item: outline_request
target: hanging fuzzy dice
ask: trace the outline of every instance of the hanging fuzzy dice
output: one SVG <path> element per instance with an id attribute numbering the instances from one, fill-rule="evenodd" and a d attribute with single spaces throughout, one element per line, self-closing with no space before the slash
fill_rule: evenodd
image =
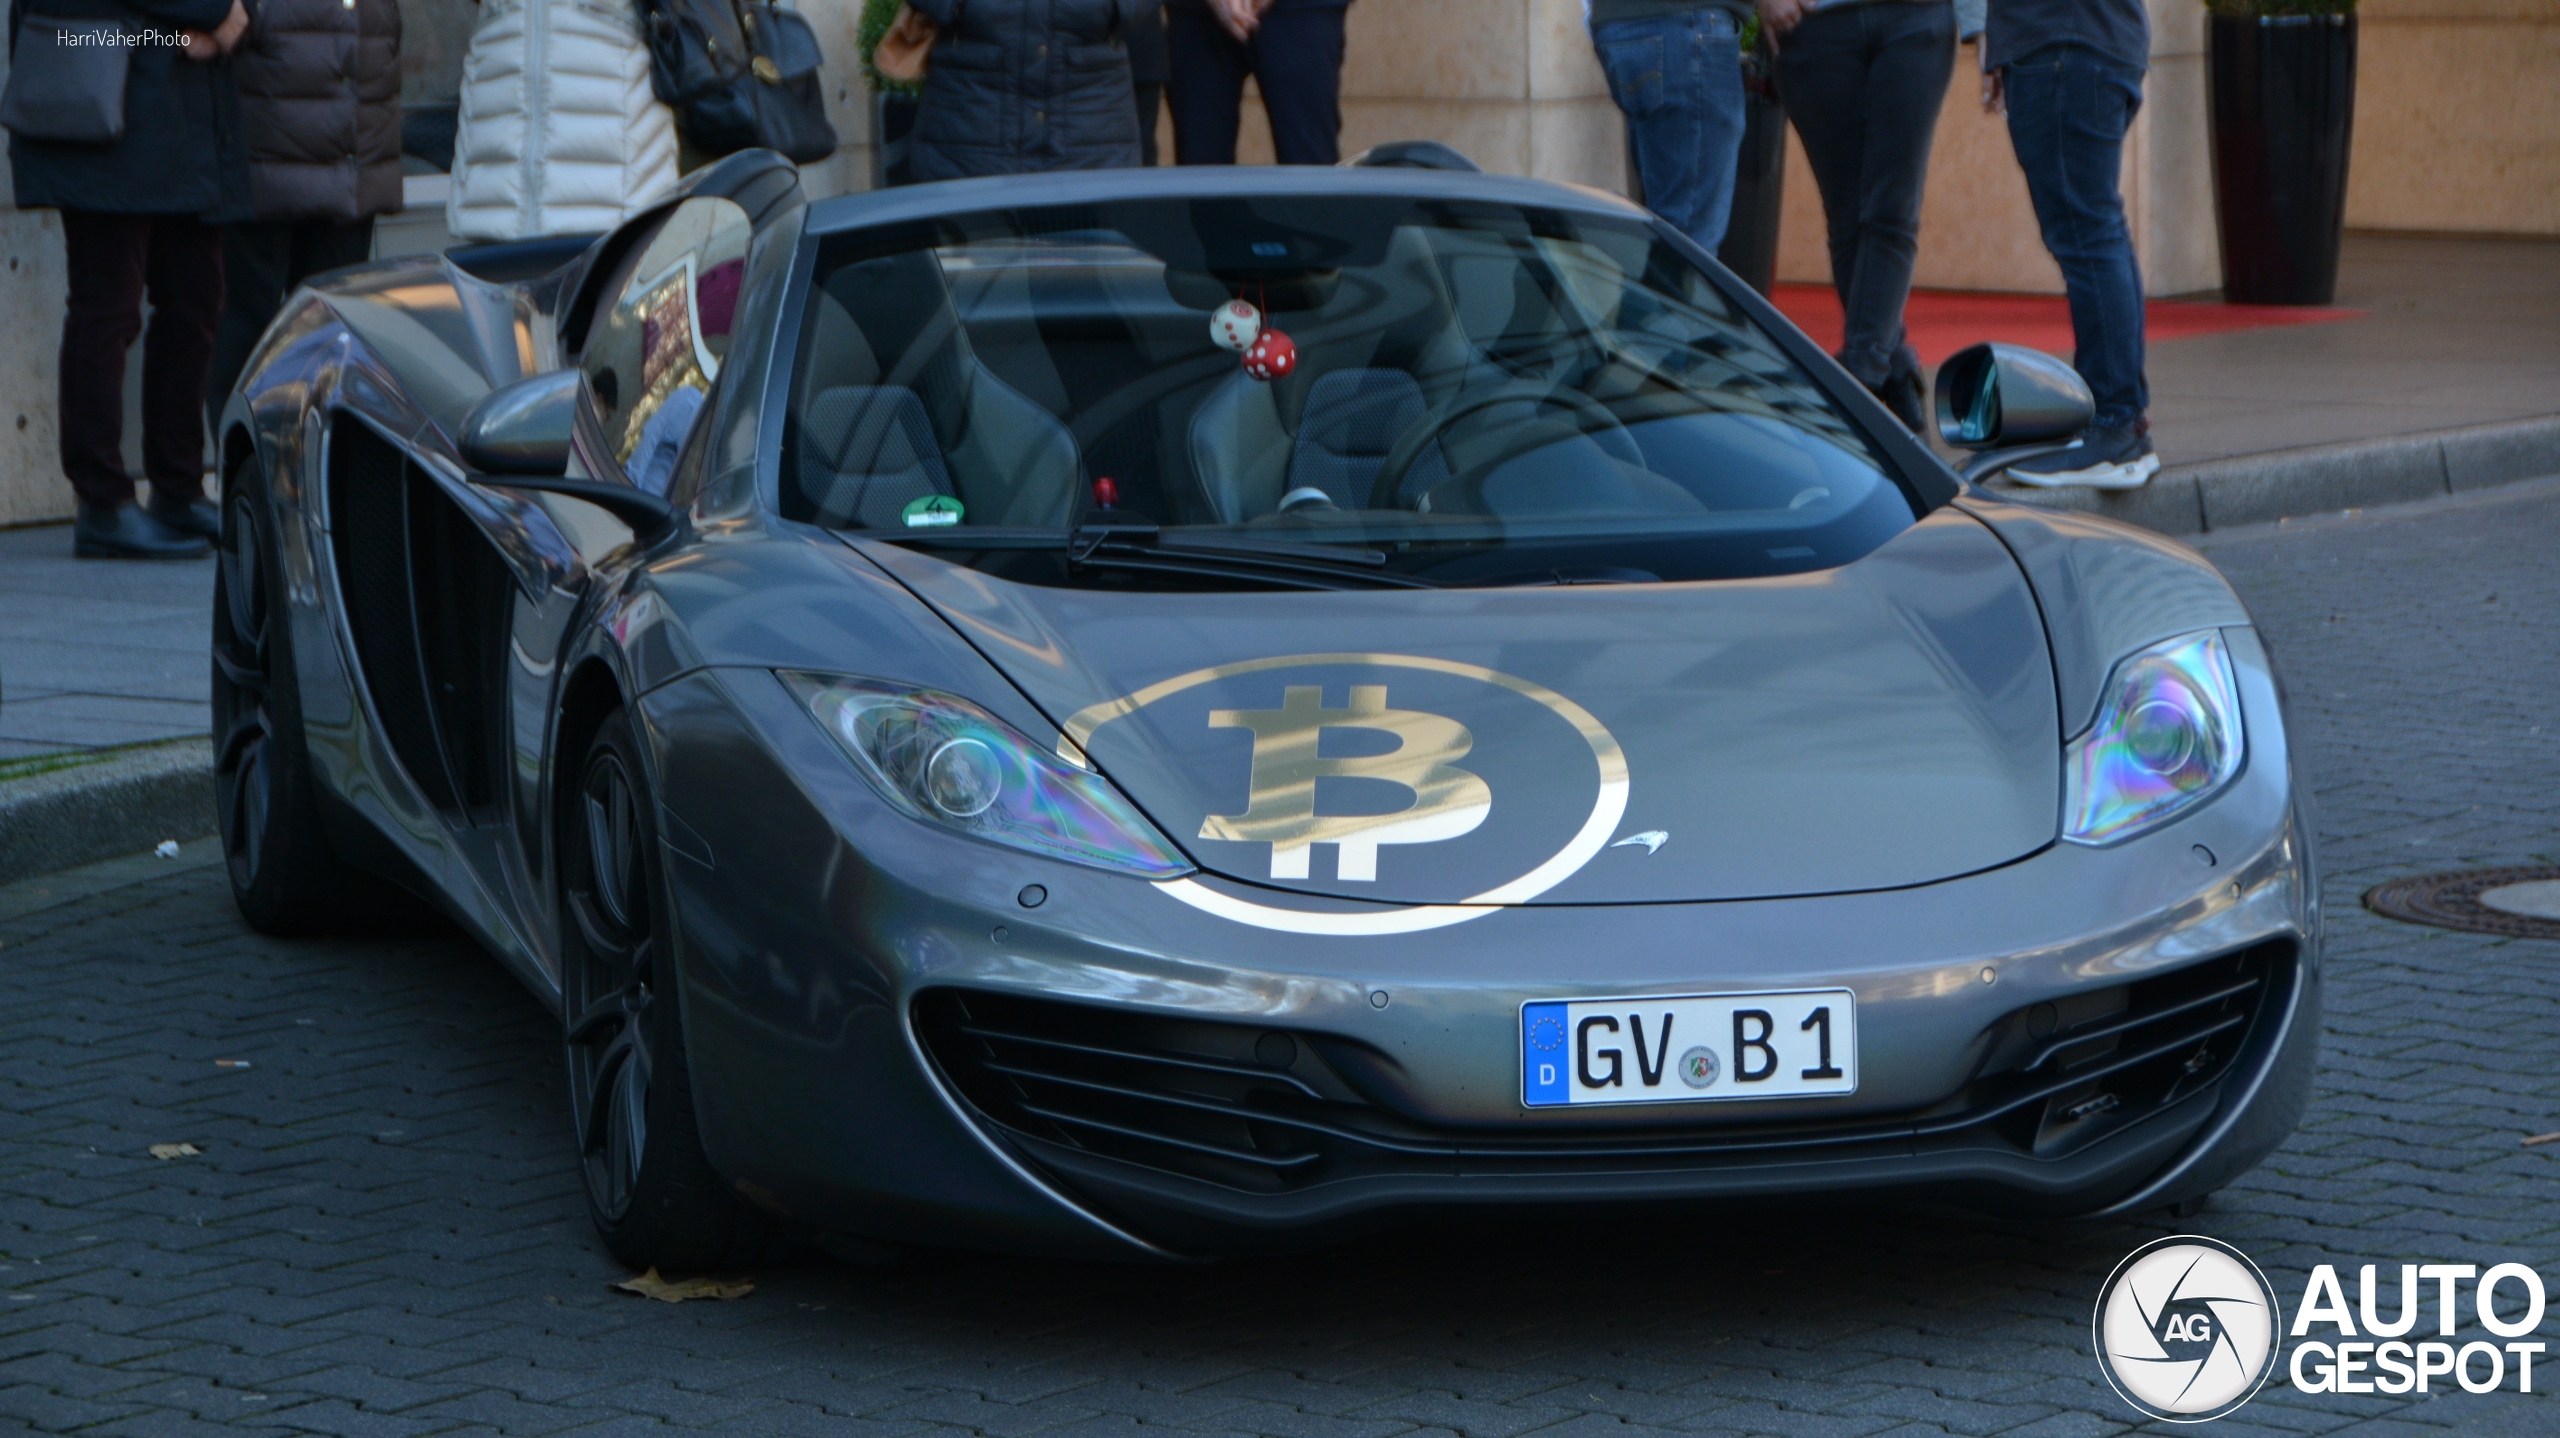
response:
<path id="1" fill-rule="evenodd" d="M 1230 351 L 1241 353 L 1249 349 L 1260 335 L 1262 327 L 1262 314 L 1256 306 L 1238 298 L 1223 304 L 1213 314 L 1210 327 L 1212 340 L 1219 346 Z"/>
<path id="2" fill-rule="evenodd" d="M 1270 381 L 1285 377 L 1293 371 L 1297 362 L 1297 348 L 1288 335 L 1276 329 L 1265 329 L 1245 352 L 1243 362 L 1244 371 L 1255 380 Z"/>

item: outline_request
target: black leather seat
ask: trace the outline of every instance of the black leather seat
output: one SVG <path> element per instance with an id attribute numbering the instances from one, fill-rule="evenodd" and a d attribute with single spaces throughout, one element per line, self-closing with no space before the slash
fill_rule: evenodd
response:
<path id="1" fill-rule="evenodd" d="M 818 468 L 804 467 L 804 484 L 815 507 L 815 521 L 833 527 L 885 528 L 898 526 L 906 506 L 921 497 L 956 495 L 949 469 L 918 395 L 905 387 L 845 385 L 823 390 L 808 405 L 801 420 L 809 458 L 830 477 L 818 488 Z"/>
<path id="2" fill-rule="evenodd" d="M 1286 482 L 1288 495 L 1311 489 L 1320 491 L 1337 507 L 1347 509 L 1410 507 L 1415 498 L 1450 477 L 1437 445 L 1424 449 L 1407 471 L 1396 495 L 1379 495 L 1372 492 L 1389 452 L 1409 427 L 1425 418 L 1429 408 L 1419 382 L 1403 371 L 1381 367 L 1337 370 L 1317 379 L 1308 392 L 1291 455 Z"/>

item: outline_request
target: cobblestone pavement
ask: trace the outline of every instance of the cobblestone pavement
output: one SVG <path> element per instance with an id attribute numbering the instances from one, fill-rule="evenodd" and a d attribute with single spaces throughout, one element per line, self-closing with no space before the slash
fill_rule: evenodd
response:
<path id="1" fill-rule="evenodd" d="M 453 937 L 291 944 L 250 936 L 233 916 L 214 866 L 159 875 L 0 921 L 0 1423 L 91 1433 L 625 1433 L 679 1426 L 756 1434 L 1129 1438 L 1146 1429 L 1277 1438 L 1641 1438 L 1658 1433 L 2090 1435 L 2126 1431 L 2131 1417 L 2090 1359 L 2089 1310 L 2103 1275 L 2161 1222 L 2008 1224 L 1930 1213 L 1724 1212 L 1677 1227 L 1512 1226 L 1388 1237 L 1293 1260 L 1124 1269 L 938 1253 L 867 1268 L 820 1260 L 763 1274 L 745 1300 L 665 1306 L 607 1291 L 620 1274 L 590 1238 L 569 1152 L 556 1033 L 539 1006 Z M 2538 485 L 2476 502 L 2215 538 L 2212 552 L 2247 592 L 2289 670 L 2301 738 L 2320 792 L 2334 922 L 2329 1043 L 2314 1112 L 2289 1148 L 2183 1225 L 2236 1242 L 2264 1265 L 2289 1308 L 2311 1263 L 2522 1261 L 2560 1269 L 2560 1148 L 2520 1149 L 2519 1136 L 2560 1128 L 2560 945 L 2449 935 L 2381 922 L 2355 907 L 2363 886 L 2418 869 L 2560 858 L 2559 492 Z M 2220 1433 L 2560 1433 L 2553 1400 L 2446 1390 L 2432 1400 L 2297 1394 L 2279 1378 Z M 179 1141 L 201 1154 L 155 1162 L 146 1147 Z"/>

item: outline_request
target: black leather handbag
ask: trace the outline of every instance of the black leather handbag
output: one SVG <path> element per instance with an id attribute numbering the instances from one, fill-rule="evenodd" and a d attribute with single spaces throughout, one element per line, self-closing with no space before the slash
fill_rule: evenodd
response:
<path id="1" fill-rule="evenodd" d="M 821 47 L 805 18 L 792 11 L 747 0 L 643 0 L 655 94 L 674 109 L 679 130 L 694 148 L 715 157 L 750 148 L 770 148 L 803 165 L 834 154 L 839 140 L 825 114 Z"/>
<path id="2" fill-rule="evenodd" d="M 124 25 L 114 20 L 60 19 L 27 14 L 15 37 L 15 60 L 0 99 L 0 125 L 24 140 L 104 145 L 120 142 L 125 130 L 125 94 L 132 50 Z"/>

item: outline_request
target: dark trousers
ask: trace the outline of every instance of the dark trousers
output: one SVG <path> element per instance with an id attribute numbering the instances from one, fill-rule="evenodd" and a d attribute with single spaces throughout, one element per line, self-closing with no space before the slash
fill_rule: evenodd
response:
<path id="1" fill-rule="evenodd" d="M 1280 8 L 1264 13 L 1261 27 L 1246 44 L 1236 42 L 1207 9 L 1183 7 L 1165 11 L 1172 75 L 1167 94 L 1174 125 L 1177 164 L 1235 164 L 1244 81 L 1249 74 L 1256 80 L 1270 124 L 1277 161 L 1283 164 L 1333 165 L 1340 160 L 1340 75 L 1344 51 L 1344 8 Z"/>
<path id="2" fill-rule="evenodd" d="M 2096 405 L 2094 428 L 2127 428 L 2147 411 L 2143 286 L 2118 187 L 2123 139 L 2141 103 L 2142 71 L 2086 47 L 2067 44 L 2044 48 L 2008 65 L 2005 77 L 2009 130 L 2046 246 L 2063 272 L 2075 336 L 2074 366 L 2089 385 Z"/>
<path id="3" fill-rule="evenodd" d="M 116 214 L 65 209 L 61 214 L 66 241 L 68 300 L 58 363 L 58 424 L 64 472 L 83 503 L 111 507 L 133 501 L 136 491 L 122 456 L 124 379 L 127 353 L 143 329 L 142 307 L 146 292 L 153 311 L 144 344 L 142 405 L 144 470 L 159 500 L 192 501 L 203 497 L 204 434 L 200 404 L 215 331 L 224 298 L 222 249 L 219 232 L 191 217 Z"/>
<path id="4" fill-rule="evenodd" d="M 1781 43 L 1776 70 L 1781 99 L 1800 137 L 1824 204 L 1832 272 L 1845 317 L 1843 367 L 1874 389 L 1898 372 L 1917 374 L 1920 363 L 1905 338 L 1904 315 L 1914 267 L 1924 184 L 1936 120 L 1947 93 L 1956 47 L 1954 8 L 1943 0 L 1878 0 L 1812 12 Z"/>
<path id="5" fill-rule="evenodd" d="M 223 246 L 227 296 L 212 352 L 203 398 L 207 419 L 217 425 L 231 391 L 286 296 L 312 275 L 371 259 L 374 222 L 369 218 L 350 222 L 320 220 L 241 224 L 225 228 Z"/>

